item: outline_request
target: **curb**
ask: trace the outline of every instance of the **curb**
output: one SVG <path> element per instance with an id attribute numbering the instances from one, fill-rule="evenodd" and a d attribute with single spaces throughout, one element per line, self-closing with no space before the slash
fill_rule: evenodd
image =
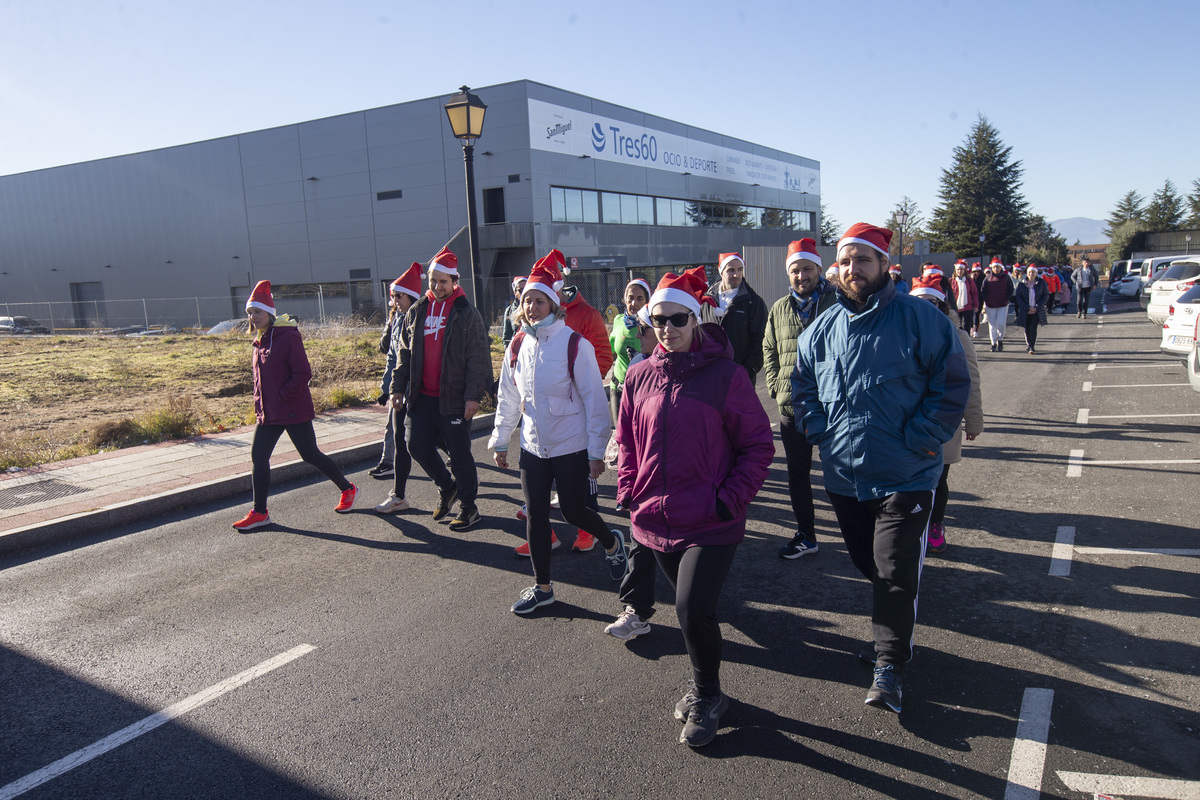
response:
<path id="1" fill-rule="evenodd" d="M 251 473 L 248 469 L 242 473 L 115 504 L 57 519 L 32 524 L 0 533 L 0 557 L 34 549 L 60 544 L 92 534 L 137 522 L 162 514 L 252 491 Z M 326 452 L 340 467 L 377 457 L 381 441 Z M 317 474 L 315 469 L 299 459 L 272 466 L 271 473 L 273 485 Z M 471 419 L 471 435 L 492 427 L 495 414 L 483 414 Z"/>

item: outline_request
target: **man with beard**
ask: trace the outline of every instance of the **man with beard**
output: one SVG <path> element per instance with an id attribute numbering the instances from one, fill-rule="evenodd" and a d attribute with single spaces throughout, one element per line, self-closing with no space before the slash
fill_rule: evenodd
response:
<path id="1" fill-rule="evenodd" d="M 790 560 L 817 553 L 818 549 L 815 533 L 815 512 L 811 480 L 812 446 L 804 437 L 803 430 L 797 427 L 792 404 L 791 375 L 796 362 L 798 337 L 813 320 L 835 302 L 834 287 L 822 277 L 822 261 L 813 239 L 805 238 L 789 244 L 786 267 L 790 288 L 789 293 L 774 303 L 770 311 L 763 344 L 763 358 L 767 388 L 778 404 L 780 417 L 780 435 L 787 461 L 789 493 L 798 528 L 790 542 L 780 549 L 779 557 Z"/>
<path id="2" fill-rule="evenodd" d="M 852 562 L 873 584 L 872 642 L 859 656 L 874 663 L 874 679 L 865 703 L 899 714 L 902 694 L 901 671 L 911 658 L 920 577 L 934 492 L 942 473 L 943 444 L 952 438 L 963 418 L 971 387 L 966 357 L 953 326 L 945 314 L 923 299 L 899 295 L 888 275 L 888 252 L 892 231 L 858 222 L 838 241 L 838 302 L 815 320 L 800 336 L 797 364 L 793 374 L 793 407 L 809 441 L 819 447 L 827 491 Z"/>

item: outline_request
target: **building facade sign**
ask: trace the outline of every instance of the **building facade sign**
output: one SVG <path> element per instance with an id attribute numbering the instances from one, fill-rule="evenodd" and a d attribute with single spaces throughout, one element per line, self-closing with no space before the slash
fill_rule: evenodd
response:
<path id="1" fill-rule="evenodd" d="M 820 195 L 820 174 L 818 170 L 636 125 L 606 117 L 529 98 L 530 145 L 534 149 L 579 157 L 584 156 L 681 174 L 688 173 L 733 182 Z"/>

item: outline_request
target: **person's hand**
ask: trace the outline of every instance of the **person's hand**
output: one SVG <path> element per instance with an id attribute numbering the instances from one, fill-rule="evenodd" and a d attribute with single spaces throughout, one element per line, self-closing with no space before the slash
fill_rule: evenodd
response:
<path id="1" fill-rule="evenodd" d="M 397 411 L 403 410 L 405 406 L 404 397 L 401 395 L 391 396 L 390 402 L 391 408 Z"/>
<path id="2" fill-rule="evenodd" d="M 968 441 L 973 441 L 977 438 L 979 434 L 970 433 L 966 433 L 965 436 Z"/>
<path id="3" fill-rule="evenodd" d="M 388 404 L 389 398 L 389 394 L 386 392 L 381 392 L 378 397 L 376 401 L 378 405 L 383 406 Z"/>
<path id="4" fill-rule="evenodd" d="M 494 451 L 494 461 L 497 466 L 502 469 L 508 469 L 507 453 L 504 451 Z"/>
<path id="5" fill-rule="evenodd" d="M 590 476 L 591 479 L 596 480 L 602 475 L 606 468 L 606 466 L 603 460 L 589 460 Z"/>
<path id="6" fill-rule="evenodd" d="M 477 401 L 466 401 L 465 406 L 465 410 L 463 416 L 463 420 L 469 420 L 478 413 L 481 404 Z"/>

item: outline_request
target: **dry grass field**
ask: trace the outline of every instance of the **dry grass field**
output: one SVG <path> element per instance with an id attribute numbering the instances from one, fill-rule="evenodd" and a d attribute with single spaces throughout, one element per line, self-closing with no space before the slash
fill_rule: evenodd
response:
<path id="1" fill-rule="evenodd" d="M 0 337 L 0 469 L 31 466 L 111 449 L 223 430 L 254 423 L 250 361 L 250 339 L 244 334 L 211 336 L 181 334 L 138 338 L 91 336 Z M 352 322 L 301 328 L 313 372 L 312 393 L 318 411 L 375 401 L 386 358 L 377 349 L 380 328 Z M 498 345 L 493 348 L 493 358 L 498 370 Z"/>

